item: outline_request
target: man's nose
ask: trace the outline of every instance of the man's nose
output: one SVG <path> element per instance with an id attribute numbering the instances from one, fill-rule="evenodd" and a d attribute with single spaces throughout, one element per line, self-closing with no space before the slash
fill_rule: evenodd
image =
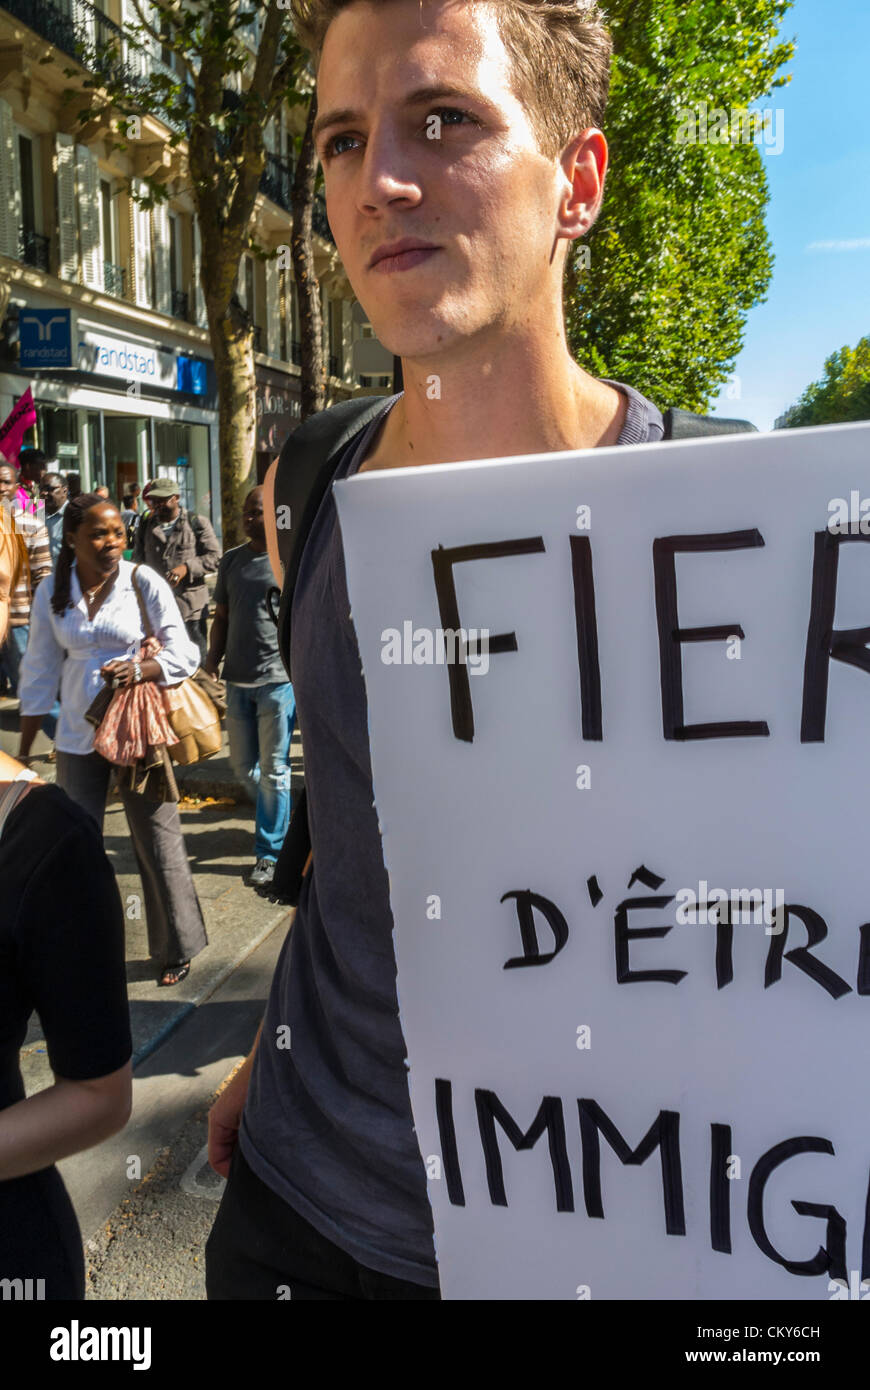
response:
<path id="1" fill-rule="evenodd" d="M 372 125 L 368 133 L 361 168 L 358 202 L 361 207 L 379 209 L 399 199 L 414 206 L 422 199 L 419 165 L 419 155 L 409 137 L 401 132 L 396 123 L 385 119 Z"/>

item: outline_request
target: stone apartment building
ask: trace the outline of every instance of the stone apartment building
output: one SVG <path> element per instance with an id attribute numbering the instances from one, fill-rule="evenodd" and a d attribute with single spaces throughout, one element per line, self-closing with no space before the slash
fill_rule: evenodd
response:
<path id="1" fill-rule="evenodd" d="M 0 334 L 0 421 L 29 384 L 37 405 L 38 420 L 32 440 L 66 471 L 79 472 L 84 489 L 105 483 L 114 497 L 158 472 L 177 478 L 183 503 L 211 517 L 220 531 L 216 388 L 198 268 L 201 238 L 185 176 L 185 145 L 169 146 L 170 122 L 144 115 L 126 150 L 114 150 L 107 116 L 81 126 L 76 115 L 89 101 L 83 82 L 107 63 L 135 78 L 156 68 L 173 74 L 173 55 L 154 41 L 133 38 L 137 18 L 130 0 L 4 0 L 0 7 L 0 279 L 10 290 Z M 236 289 L 254 324 L 258 422 L 257 461 L 261 474 L 299 420 L 299 317 L 291 270 L 247 254 L 241 267 Z M 392 387 L 392 360 L 376 342 L 356 343 L 373 336 L 340 263 L 320 196 L 314 211 L 314 254 L 322 301 L 329 402 Z M 282 110 L 266 131 L 267 159 L 255 210 L 255 240 L 270 249 L 289 242 L 293 120 L 302 120 L 302 107 Z M 150 173 L 168 181 L 170 198 L 151 209 L 143 209 L 130 195 Z"/>

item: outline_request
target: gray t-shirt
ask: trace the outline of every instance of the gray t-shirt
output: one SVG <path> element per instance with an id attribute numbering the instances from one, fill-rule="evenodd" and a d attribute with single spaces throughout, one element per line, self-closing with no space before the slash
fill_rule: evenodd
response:
<path id="1" fill-rule="evenodd" d="M 437 1288 L 432 1222 L 423 1164 L 414 1131 L 407 1083 L 406 1050 L 399 1021 L 389 891 L 373 795 L 366 694 L 348 597 L 341 535 L 331 490 L 321 505 L 303 553 L 292 608 L 291 653 L 298 715 L 305 749 L 305 773 L 314 865 L 303 883 L 295 921 L 277 962 L 241 1125 L 240 1146 L 255 1174 L 322 1234 L 370 1270 Z M 632 389 L 612 382 L 628 397 L 628 414 L 618 443 L 655 442 L 663 437 L 663 421 L 656 407 Z M 358 469 L 385 414 L 399 397 L 394 395 L 338 461 L 335 478 L 350 476 Z"/>
<path id="2" fill-rule="evenodd" d="M 287 674 L 278 649 L 277 630 L 267 608 L 266 594 L 275 584 L 267 553 L 257 554 L 248 543 L 227 551 L 220 560 L 214 593 L 214 603 L 228 606 L 228 623 L 223 678 L 230 682 L 251 685 L 287 681 Z"/>

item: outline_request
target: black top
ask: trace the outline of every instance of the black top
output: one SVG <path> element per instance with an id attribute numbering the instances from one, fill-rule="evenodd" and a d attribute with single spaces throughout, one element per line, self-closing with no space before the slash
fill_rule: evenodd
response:
<path id="1" fill-rule="evenodd" d="M 94 1079 L 115 1072 L 131 1058 L 132 1044 L 126 991 L 124 921 L 119 891 L 95 821 L 55 785 L 35 786 L 10 813 L 0 838 L 0 1110 L 25 1097 L 18 1056 L 33 1010 L 40 1016 L 51 1066 L 56 1075 L 70 1080 Z"/>
<path id="2" fill-rule="evenodd" d="M 287 682 L 287 674 L 279 652 L 277 630 L 267 607 L 267 593 L 276 586 L 267 552 L 258 553 L 248 542 L 226 552 L 221 560 L 213 596 L 215 604 L 228 607 L 228 618 L 223 673 L 224 681 L 246 685 L 257 685 Z"/>

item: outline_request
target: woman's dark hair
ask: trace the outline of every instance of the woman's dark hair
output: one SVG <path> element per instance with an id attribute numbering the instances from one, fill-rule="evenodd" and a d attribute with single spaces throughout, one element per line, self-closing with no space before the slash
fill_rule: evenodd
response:
<path id="1" fill-rule="evenodd" d="M 51 604 L 54 614 L 61 614 L 73 606 L 70 594 L 70 581 L 74 552 L 69 540 L 81 525 L 88 511 L 95 506 L 110 506 L 117 510 L 113 503 L 101 496 L 94 493 L 80 493 L 77 497 L 69 500 L 63 517 L 61 550 L 58 558 Z"/>

